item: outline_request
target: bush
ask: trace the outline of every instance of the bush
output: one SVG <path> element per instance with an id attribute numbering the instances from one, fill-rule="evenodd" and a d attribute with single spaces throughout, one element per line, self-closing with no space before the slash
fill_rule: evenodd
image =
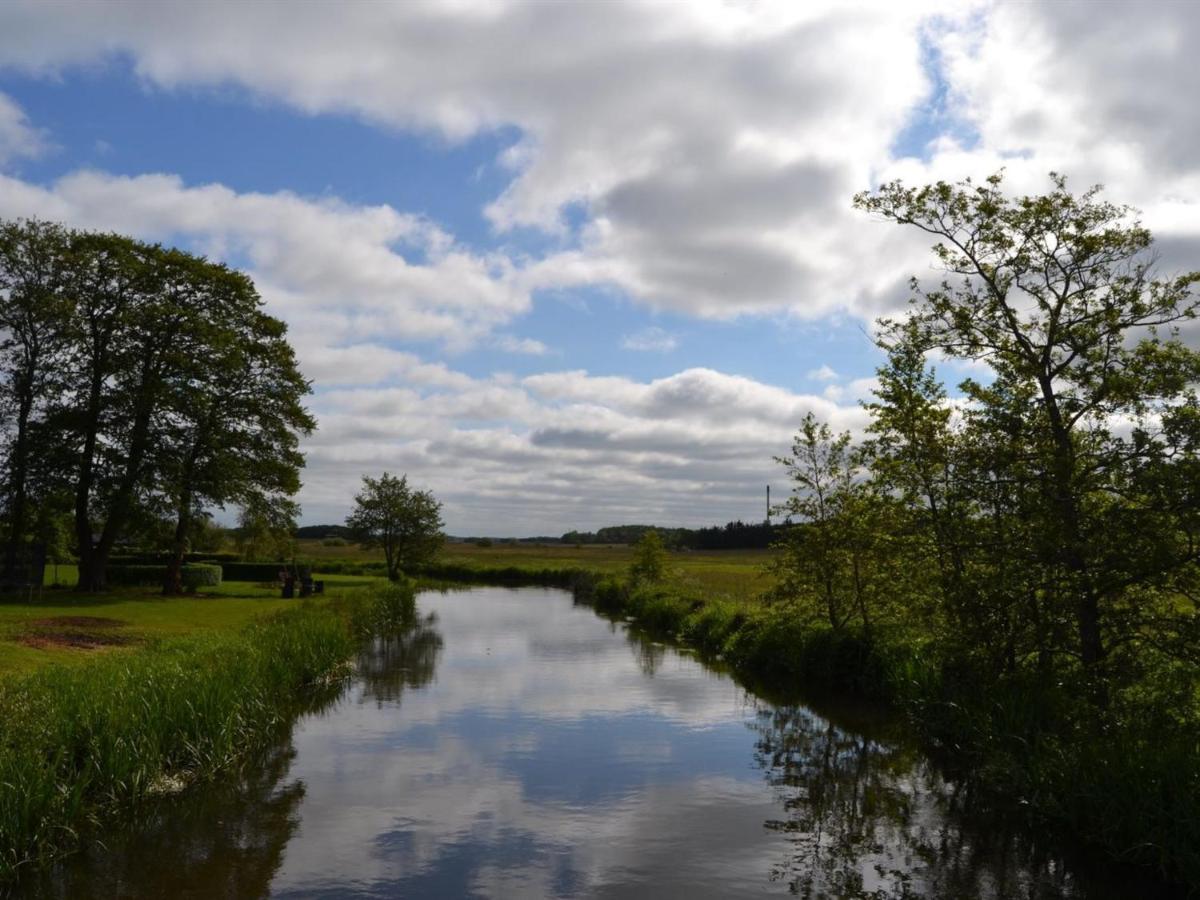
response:
<path id="1" fill-rule="evenodd" d="M 330 537 L 322 540 L 321 542 L 322 546 L 329 547 L 344 547 L 349 545 L 348 541 L 339 537 Z"/>
<path id="2" fill-rule="evenodd" d="M 185 590 L 192 591 L 202 587 L 215 587 L 221 585 L 223 573 L 221 565 L 205 564 L 185 564 L 182 569 L 181 576 L 182 584 Z"/>

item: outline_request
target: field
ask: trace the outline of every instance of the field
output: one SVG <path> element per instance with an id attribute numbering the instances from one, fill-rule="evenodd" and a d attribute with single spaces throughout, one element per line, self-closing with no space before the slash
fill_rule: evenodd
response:
<path id="1" fill-rule="evenodd" d="M 582 545 L 499 543 L 485 546 L 469 543 L 449 543 L 439 558 L 441 562 L 483 568 L 569 569 L 576 568 L 617 575 L 625 573 L 633 559 L 633 547 L 626 545 Z M 773 553 L 767 550 L 737 550 L 733 551 L 682 551 L 669 553 L 668 573 L 670 581 L 691 593 L 701 594 L 710 599 L 724 599 L 744 603 L 754 603 L 759 595 L 773 584 L 773 578 L 764 570 Z M 298 541 L 297 558 L 313 559 L 319 572 L 322 559 L 346 561 L 383 561 L 382 551 L 364 551 L 353 545 L 326 545 L 320 540 Z"/>

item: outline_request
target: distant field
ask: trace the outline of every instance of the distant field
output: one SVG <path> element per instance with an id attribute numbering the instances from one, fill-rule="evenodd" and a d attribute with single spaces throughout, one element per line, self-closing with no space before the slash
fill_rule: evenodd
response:
<path id="1" fill-rule="evenodd" d="M 582 568 L 618 575 L 628 569 L 633 557 L 633 547 L 626 545 L 565 545 L 555 544 L 495 543 L 489 547 L 466 543 L 446 544 L 440 559 L 445 562 L 483 567 Z M 762 570 L 773 555 L 770 550 L 738 550 L 734 551 L 684 551 L 671 553 L 668 569 L 671 579 L 683 586 L 692 587 L 714 597 L 723 597 L 743 602 L 752 601 L 772 584 L 772 578 Z M 383 561 L 382 551 L 364 551 L 354 546 L 325 546 L 321 540 L 298 541 L 297 556 L 317 561 L 315 568 L 320 571 L 320 559 L 368 561 Z"/>

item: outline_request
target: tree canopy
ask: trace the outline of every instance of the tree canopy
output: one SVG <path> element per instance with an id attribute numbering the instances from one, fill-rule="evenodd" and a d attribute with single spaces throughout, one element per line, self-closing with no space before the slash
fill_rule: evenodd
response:
<path id="1" fill-rule="evenodd" d="M 193 518 L 207 507 L 291 496 L 299 486 L 298 436 L 310 432 L 315 424 L 300 402 L 310 387 L 299 374 L 283 323 L 265 314 L 254 286 L 245 275 L 193 254 L 112 234 L 71 230 L 40 221 L 0 222 L 0 405 L 13 412 L 0 428 L 6 546 L 11 550 L 31 537 L 29 508 L 71 497 L 81 590 L 103 589 L 105 564 L 115 543 L 141 514 L 170 515 L 176 520 L 176 559 L 164 589 L 179 590 L 178 573 Z"/>
<path id="2" fill-rule="evenodd" d="M 888 573 L 888 594 L 904 601 L 884 611 L 886 619 L 932 625 L 967 657 L 998 673 L 1032 668 L 1049 679 L 1078 677 L 1098 707 L 1153 655 L 1197 663 L 1200 580 L 1200 404 L 1194 387 L 1200 378 L 1200 353 L 1183 344 L 1177 327 L 1197 316 L 1200 272 L 1159 276 L 1150 235 L 1131 209 L 1100 200 L 1098 187 L 1074 196 L 1057 174 L 1044 195 L 1008 197 L 998 174 L 985 181 L 910 187 L 895 182 L 856 197 L 855 205 L 879 218 L 927 232 L 944 277 L 930 287 L 913 278 L 911 311 L 904 318 L 880 322 L 879 341 L 889 357 L 879 373 L 868 437 L 857 449 L 815 421 L 806 421 L 787 465 L 798 490 L 786 508 L 798 520 L 783 565 L 785 595 L 826 609 L 831 626 L 866 621 L 871 606 L 850 603 L 866 571 Z M 971 361 L 981 374 L 962 382 L 959 396 L 950 399 L 929 364 L 930 356 Z"/>
<path id="3" fill-rule="evenodd" d="M 346 524 L 356 542 L 366 549 L 383 548 L 389 578 L 397 581 L 405 570 L 429 562 L 444 544 L 443 524 L 440 514 L 441 505 L 430 492 L 411 489 L 406 476 L 396 477 L 385 472 L 378 479 L 364 475 L 362 489 L 355 498 L 355 510 L 346 518 Z"/>

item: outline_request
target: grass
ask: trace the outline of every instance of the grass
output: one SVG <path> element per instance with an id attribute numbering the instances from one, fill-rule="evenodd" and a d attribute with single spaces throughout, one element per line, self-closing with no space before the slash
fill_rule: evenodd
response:
<path id="1" fill-rule="evenodd" d="M 625 545 L 565 545 L 514 543 L 495 543 L 489 547 L 466 543 L 447 544 L 439 559 L 441 566 L 463 566 L 478 570 L 519 569 L 530 571 L 581 570 L 607 575 L 625 575 L 633 559 L 633 548 Z M 668 572 L 673 583 L 710 598 L 729 600 L 740 604 L 757 605 L 757 597 L 774 583 L 764 569 L 773 554 L 766 550 L 737 550 L 733 551 L 683 551 L 669 553 Z M 322 561 L 341 563 L 383 562 L 382 550 L 365 551 L 353 545 L 326 546 L 319 540 L 297 541 L 297 558 L 311 559 L 319 571 Z"/>
<path id="2" fill-rule="evenodd" d="M 230 581 L 189 596 L 165 598 L 156 589 L 123 587 L 101 595 L 80 594 L 65 588 L 48 588 L 32 603 L 17 597 L 0 597 L 0 678 L 28 673 L 51 664 L 77 665 L 99 655 L 134 653 L 156 639 L 237 631 L 250 623 L 297 605 L 296 599 L 281 600 L 277 586 Z M 324 575 L 327 593 L 378 585 L 381 579 L 368 576 Z M 74 585 L 75 566 L 58 566 L 59 585 Z M 84 623 L 82 619 L 112 620 L 120 624 Z M 53 571 L 47 569 L 47 583 L 52 585 Z"/>
<path id="3" fill-rule="evenodd" d="M 412 614 L 412 588 L 397 585 L 375 592 L 354 591 L 319 600 L 292 602 L 290 608 L 235 628 L 214 628 L 180 637 L 155 637 L 136 652 L 101 654 L 75 666 L 44 666 L 32 674 L 0 680 L 0 719 L 4 724 L 4 739 L 0 744 L 0 881 L 13 877 L 22 866 L 46 861 L 75 844 L 81 824 L 102 821 L 119 810 L 213 776 L 269 741 L 293 720 L 301 699 L 344 667 L 367 630 L 386 626 L 392 619 Z"/>

